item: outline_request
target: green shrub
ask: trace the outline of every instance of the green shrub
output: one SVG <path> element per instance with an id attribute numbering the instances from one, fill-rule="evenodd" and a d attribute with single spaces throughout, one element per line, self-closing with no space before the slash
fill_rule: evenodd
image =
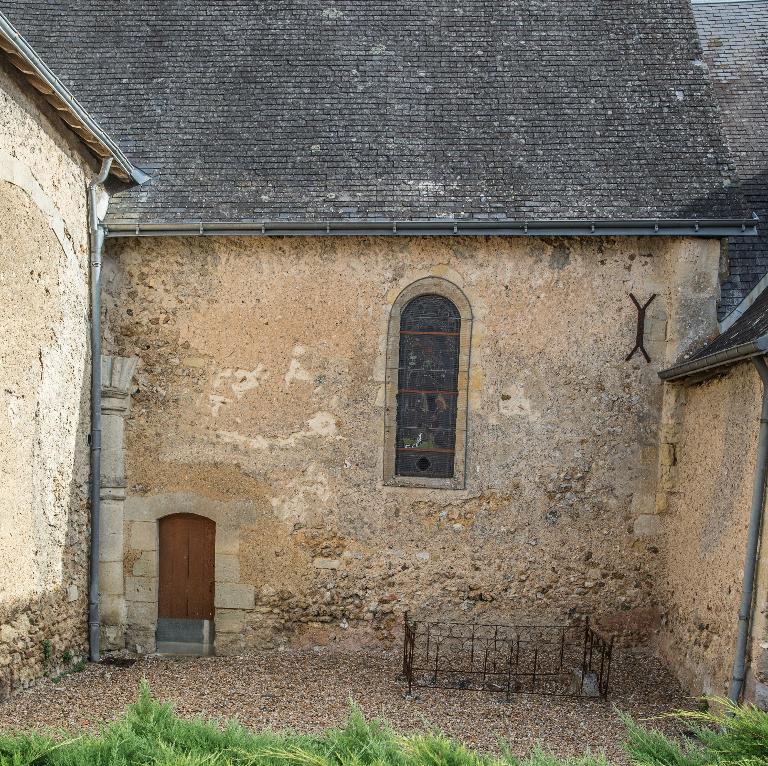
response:
<path id="1" fill-rule="evenodd" d="M 499 758 L 478 754 L 436 732 L 409 736 L 397 735 L 384 721 L 367 721 L 359 709 L 352 707 L 346 726 L 316 735 L 249 731 L 235 722 L 221 723 L 199 719 L 185 720 L 176 716 L 171 705 L 154 701 L 146 684 L 142 684 L 138 701 L 130 706 L 122 719 L 103 728 L 98 736 L 67 737 L 61 733 L 0 736 L 0 766 L 431 766 L 610 766 L 604 757 L 591 755 L 563 761 L 538 748 L 521 760 L 504 750 Z M 679 714 L 693 727 L 694 742 L 682 745 L 655 731 L 647 730 L 628 720 L 627 750 L 633 766 L 766 766 L 768 762 L 768 715 L 752 707 L 737 707 L 720 702 L 720 713 L 692 712 Z"/>
<path id="2" fill-rule="evenodd" d="M 647 730 L 626 719 L 629 735 L 627 751 L 634 766 L 766 766 L 768 762 L 768 714 L 751 705 L 737 706 L 727 700 L 713 698 L 712 702 L 716 712 L 705 710 L 679 712 L 676 716 L 691 725 L 692 741 L 682 745 L 657 732 Z"/>

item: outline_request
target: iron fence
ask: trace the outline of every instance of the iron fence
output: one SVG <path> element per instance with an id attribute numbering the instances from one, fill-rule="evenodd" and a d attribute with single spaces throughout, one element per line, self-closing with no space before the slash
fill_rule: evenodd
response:
<path id="1" fill-rule="evenodd" d="M 403 674 L 411 694 L 414 687 L 444 688 L 505 693 L 507 701 L 515 694 L 536 694 L 607 699 L 610 678 L 613 638 L 605 638 L 592 628 L 588 617 L 583 623 L 567 625 L 531 625 L 471 624 L 411 620 L 407 612 L 404 617 Z"/>

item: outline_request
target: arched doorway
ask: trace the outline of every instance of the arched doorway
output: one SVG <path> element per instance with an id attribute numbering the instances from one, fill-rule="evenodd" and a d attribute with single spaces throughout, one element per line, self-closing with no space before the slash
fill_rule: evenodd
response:
<path id="1" fill-rule="evenodd" d="M 180 513 L 159 519 L 159 564 L 157 642 L 157 652 L 179 654 L 212 654 L 214 639 L 215 538 L 215 523 L 202 515 Z"/>

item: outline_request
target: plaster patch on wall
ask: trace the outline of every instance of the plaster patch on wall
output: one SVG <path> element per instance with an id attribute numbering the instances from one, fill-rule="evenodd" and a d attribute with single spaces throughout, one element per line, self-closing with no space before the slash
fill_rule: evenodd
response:
<path id="1" fill-rule="evenodd" d="M 335 436 L 337 432 L 336 419 L 331 413 L 325 412 L 317 412 L 307 422 L 310 434 L 315 434 L 319 436 Z"/>
<path id="2" fill-rule="evenodd" d="M 535 409 L 531 401 L 526 395 L 523 387 L 516 384 L 513 384 L 503 387 L 499 404 L 499 410 L 501 415 L 508 417 L 521 417 L 533 422 L 540 420 L 542 414 Z"/>
<path id="3" fill-rule="evenodd" d="M 270 445 L 268 441 L 263 436 L 259 435 L 252 437 L 232 431 L 219 430 L 215 433 L 219 440 L 225 443 L 238 445 L 253 450 L 268 450 Z"/>
<path id="4" fill-rule="evenodd" d="M 266 368 L 260 363 L 253 371 L 240 370 L 234 371 L 234 381 L 231 386 L 235 396 L 239 399 L 248 391 L 258 388 L 268 375 Z"/>
<path id="5" fill-rule="evenodd" d="M 292 433 L 286 436 L 268 437 L 261 435 L 250 437 L 236 432 L 224 431 L 218 431 L 217 435 L 222 441 L 243 446 L 249 449 L 265 451 L 273 449 L 286 449 L 295 447 L 305 439 L 322 438 L 329 438 L 342 439 L 337 434 L 337 423 L 336 418 L 332 413 L 320 411 L 316 413 L 306 421 L 307 428 Z"/>
<path id="6" fill-rule="evenodd" d="M 232 398 L 218 392 L 223 388 L 229 388 L 237 400 L 241 400 L 245 393 L 258 388 L 269 375 L 264 364 L 258 364 L 255 369 L 251 370 L 228 368 L 219 371 L 214 377 L 212 384 L 212 392 L 209 396 L 209 403 L 213 417 L 217 417 L 221 408 L 226 405 L 232 403 Z"/>
<path id="7" fill-rule="evenodd" d="M 312 381 L 312 376 L 307 370 L 303 368 L 299 358 L 306 353 L 306 349 L 300 345 L 296 345 L 293 350 L 293 357 L 289 364 L 289 368 L 284 377 L 286 386 L 289 388 L 294 381 L 300 381 L 307 382 Z"/>
<path id="8" fill-rule="evenodd" d="M 231 403 L 232 400 L 230 398 L 219 395 L 211 394 L 209 397 L 209 403 L 211 411 L 213 417 L 217 417 L 222 406 Z"/>
<path id="9" fill-rule="evenodd" d="M 326 505 L 333 499 L 329 486 L 328 476 L 314 463 L 310 463 L 301 474 L 288 482 L 286 486 L 287 492 L 270 499 L 270 503 L 280 520 L 294 525 L 312 523 L 312 513 L 318 511 L 318 504 Z"/>

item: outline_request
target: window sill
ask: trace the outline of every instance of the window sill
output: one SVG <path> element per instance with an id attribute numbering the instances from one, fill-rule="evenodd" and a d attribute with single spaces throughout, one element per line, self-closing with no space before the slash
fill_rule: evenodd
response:
<path id="1" fill-rule="evenodd" d="M 394 487 L 411 488 L 461 490 L 465 489 L 465 481 L 463 477 L 443 478 L 434 478 L 402 476 L 394 476 L 387 478 L 384 482 L 384 486 Z"/>

